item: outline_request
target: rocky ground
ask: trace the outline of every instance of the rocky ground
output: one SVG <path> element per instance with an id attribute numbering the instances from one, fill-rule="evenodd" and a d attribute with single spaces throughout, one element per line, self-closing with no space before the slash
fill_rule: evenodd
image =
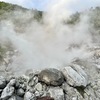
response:
<path id="1" fill-rule="evenodd" d="M 17 50 L 13 51 L 10 51 L 6 52 L 6 55 L 3 59 L 2 57 L 2 62 L 0 72 L 0 100 L 100 100 L 100 48 L 96 47 L 88 50 L 94 54 L 88 59 L 76 59 L 69 65 L 65 67 L 59 68 L 61 69 L 49 68 L 41 70 L 35 72 L 31 70 L 29 70 L 24 74 L 26 75 L 19 76 L 15 76 L 15 75 L 11 73 L 10 64 L 12 61 L 12 59 L 18 55 L 18 51 Z"/>

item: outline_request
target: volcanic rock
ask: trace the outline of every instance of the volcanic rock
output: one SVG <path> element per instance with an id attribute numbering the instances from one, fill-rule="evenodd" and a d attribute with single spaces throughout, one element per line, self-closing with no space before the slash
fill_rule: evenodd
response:
<path id="1" fill-rule="evenodd" d="M 62 73 L 58 70 L 53 68 L 49 68 L 51 69 L 46 69 L 40 72 L 39 75 L 39 81 L 46 83 L 48 85 L 58 86 L 62 84 L 64 82 L 64 78 Z"/>
<path id="2" fill-rule="evenodd" d="M 65 67 L 62 72 L 63 73 L 66 80 L 69 85 L 76 87 L 77 86 L 81 86 L 86 87 L 88 83 L 88 77 L 84 70 L 78 65 L 73 64 L 75 65 Z"/>

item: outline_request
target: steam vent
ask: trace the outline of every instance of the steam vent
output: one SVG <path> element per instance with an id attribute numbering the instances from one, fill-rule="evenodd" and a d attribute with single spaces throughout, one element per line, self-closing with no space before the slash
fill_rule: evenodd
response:
<path id="1" fill-rule="evenodd" d="M 58 2 L 54 5 L 50 3 L 47 10 L 40 11 L 35 9 L 30 9 L 19 6 L 15 4 L 7 3 L 0 1 L 0 100 L 100 100 L 100 7 L 93 8 L 83 11 L 74 13 L 70 11 L 66 4 L 67 2 L 69 6 L 69 3 L 74 4 L 73 1 L 75 0 L 54 0 Z M 27 5 L 31 1 L 46 1 L 44 0 L 17 0 L 19 2 L 27 1 Z M 11 0 L 4 0 L 7 1 L 11 1 Z M 17 1 L 13 0 L 15 2 Z"/>

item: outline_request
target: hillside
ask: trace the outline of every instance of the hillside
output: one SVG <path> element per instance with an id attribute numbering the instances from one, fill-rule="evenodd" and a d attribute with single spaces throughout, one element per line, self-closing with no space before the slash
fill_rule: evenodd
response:
<path id="1" fill-rule="evenodd" d="M 9 18 L 14 14 L 14 12 L 18 11 L 21 12 L 25 12 L 23 13 L 27 12 L 31 12 L 32 13 L 30 14 L 35 13 L 35 15 L 31 16 L 37 20 L 39 20 L 42 16 L 42 11 L 32 10 L 25 8 L 22 7 L 17 5 L 9 4 L 11 3 L 0 2 L 0 18 L 1 20 Z M 21 17 L 21 15 L 17 15 L 17 17 Z"/>

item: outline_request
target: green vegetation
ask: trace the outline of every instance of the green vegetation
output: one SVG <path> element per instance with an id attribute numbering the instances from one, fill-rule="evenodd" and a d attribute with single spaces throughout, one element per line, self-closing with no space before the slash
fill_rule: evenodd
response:
<path id="1" fill-rule="evenodd" d="M 74 25 L 79 22 L 80 18 L 80 13 L 78 12 L 74 13 L 76 14 L 71 15 L 69 19 L 68 19 L 66 23 L 69 24 Z"/>
<path id="2" fill-rule="evenodd" d="M 8 16 L 11 15 L 16 11 L 25 12 L 23 13 L 27 12 L 31 12 L 33 14 L 35 11 L 35 15 L 32 17 L 39 21 L 42 17 L 42 11 L 33 10 L 21 7 L 21 6 L 10 4 L 11 3 L 0 2 L 0 17 L 4 16 L 4 17 L 8 18 L 6 17 L 10 17 Z M 17 15 L 20 17 L 22 16 Z M 6 13 L 6 16 L 5 15 Z M 2 19 L 3 19 L 3 18 L 2 17 Z"/>
<path id="3" fill-rule="evenodd" d="M 27 9 L 17 5 L 13 5 L 9 3 L 1 2 L 0 3 L 0 11 L 4 11 L 8 12 L 16 10 L 23 10 L 23 11 L 27 10 Z"/>

